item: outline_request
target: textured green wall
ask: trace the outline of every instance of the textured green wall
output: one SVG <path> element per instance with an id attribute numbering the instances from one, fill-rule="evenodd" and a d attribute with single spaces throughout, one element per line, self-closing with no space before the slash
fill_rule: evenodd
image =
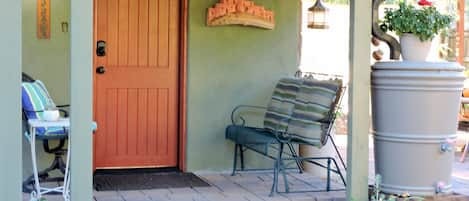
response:
<path id="1" fill-rule="evenodd" d="M 22 40 L 22 70 L 36 79 L 43 80 L 57 105 L 69 103 L 70 71 L 69 53 L 70 47 L 70 36 L 69 32 L 62 32 L 61 23 L 64 21 L 69 22 L 70 4 L 70 0 L 55 0 L 51 1 L 51 38 L 48 40 L 38 40 L 36 34 L 36 0 L 22 0 L 23 19 L 22 26 L 23 31 Z M 27 177 L 32 173 L 31 156 L 29 144 L 23 136 L 23 177 Z M 38 162 L 41 170 L 49 165 L 54 156 L 44 153 L 42 147 L 42 143 L 38 141 L 36 145 L 38 153 Z"/>
<path id="2" fill-rule="evenodd" d="M 235 26 L 209 27 L 205 25 L 207 8 L 213 6 L 219 0 L 197 0 L 189 2 L 188 68 L 187 155 L 187 167 L 189 171 L 202 170 L 228 170 L 232 166 L 233 144 L 224 139 L 224 127 L 230 123 L 229 115 L 232 109 L 239 104 L 245 104 L 266 105 L 271 94 L 275 81 L 283 76 L 292 75 L 296 71 L 298 64 L 299 31 L 300 25 L 300 1 L 270 0 L 255 0 L 254 2 L 274 11 L 276 16 L 276 30 L 267 30 L 249 27 Z"/>

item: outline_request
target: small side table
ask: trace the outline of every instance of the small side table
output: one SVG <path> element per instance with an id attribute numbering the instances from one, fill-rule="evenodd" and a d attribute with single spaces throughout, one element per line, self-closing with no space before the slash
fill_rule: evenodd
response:
<path id="1" fill-rule="evenodd" d="M 44 128 L 46 129 L 52 127 L 62 127 L 68 131 L 70 127 L 70 122 L 69 118 L 62 118 L 57 121 L 47 121 L 35 119 L 28 120 L 29 130 L 29 134 L 28 138 L 31 148 L 33 171 L 35 183 L 35 190 L 31 194 L 31 200 L 38 200 L 45 194 L 52 192 L 57 192 L 61 193 L 65 200 L 68 201 L 70 196 L 69 195 L 69 182 L 70 184 L 69 175 L 70 148 L 70 142 L 68 143 L 68 147 L 66 163 L 66 168 L 64 178 L 64 182 L 63 186 L 53 188 L 49 188 L 41 187 L 39 182 L 37 166 L 36 153 L 36 142 L 35 144 L 36 136 L 36 128 Z"/>

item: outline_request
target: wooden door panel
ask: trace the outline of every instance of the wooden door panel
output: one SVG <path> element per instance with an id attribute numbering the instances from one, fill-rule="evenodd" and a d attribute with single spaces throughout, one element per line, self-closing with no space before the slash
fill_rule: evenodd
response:
<path id="1" fill-rule="evenodd" d="M 148 63 L 148 51 L 149 43 L 148 39 L 149 33 L 148 34 L 149 26 L 149 19 L 148 15 L 149 12 L 148 5 L 149 7 L 148 0 L 139 0 L 140 9 L 139 10 L 139 22 L 138 43 L 138 66 L 146 66 Z"/>
<path id="2" fill-rule="evenodd" d="M 97 136 L 99 146 L 97 150 L 102 150 L 101 156 L 103 157 L 102 162 L 108 164 L 118 164 L 120 160 L 135 161 L 139 158 L 146 158 L 143 156 L 149 156 L 145 160 L 132 165 L 132 167 L 141 166 L 150 166 L 151 162 L 156 163 L 165 160 L 172 160 L 176 155 L 174 147 L 169 145 L 175 144 L 176 140 L 170 132 L 174 133 L 175 127 L 171 128 L 169 120 L 174 118 L 170 113 L 168 105 L 170 100 L 170 89 L 137 89 L 133 88 L 127 89 L 121 89 L 109 88 L 106 93 L 106 100 L 107 110 L 103 118 L 98 117 L 98 121 L 103 122 L 104 131 L 98 134 L 106 133 L 106 138 L 103 138 L 104 135 Z M 176 161 L 170 161 L 174 164 Z M 155 165 L 159 167 L 164 165 Z"/>
<path id="3" fill-rule="evenodd" d="M 178 77 L 179 31 L 179 2 L 171 0 L 96 0 L 96 41 L 101 40 L 106 41 L 106 55 L 102 57 L 95 57 L 95 66 L 104 66 L 107 71 L 103 74 L 95 74 L 95 118 L 100 126 L 95 136 L 95 164 L 96 168 L 155 167 L 177 166 Z"/>
<path id="4" fill-rule="evenodd" d="M 139 46 L 138 39 L 138 31 L 131 31 L 129 32 L 128 43 L 128 65 L 133 66 L 138 66 L 138 44 Z M 129 1 L 129 30 L 138 30 L 139 28 L 139 1 Z"/>

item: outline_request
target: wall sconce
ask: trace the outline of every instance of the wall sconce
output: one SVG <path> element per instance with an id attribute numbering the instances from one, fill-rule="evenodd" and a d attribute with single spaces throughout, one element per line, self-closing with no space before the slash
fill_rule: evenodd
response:
<path id="1" fill-rule="evenodd" d="M 308 9 L 308 28 L 315 29 L 328 29 L 329 27 L 327 19 L 329 10 L 329 8 L 325 7 L 322 1 L 323 0 L 316 0 L 316 2 L 313 6 Z"/>

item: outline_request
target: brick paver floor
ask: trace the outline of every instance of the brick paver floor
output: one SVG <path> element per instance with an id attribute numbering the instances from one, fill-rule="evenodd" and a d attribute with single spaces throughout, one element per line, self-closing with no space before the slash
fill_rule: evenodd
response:
<path id="1" fill-rule="evenodd" d="M 212 185 L 210 187 L 176 188 L 130 191 L 94 191 L 94 199 L 97 201 L 337 201 L 345 200 L 345 191 L 331 192 L 309 193 L 301 193 L 279 194 L 273 197 L 268 197 L 272 183 L 272 174 L 269 172 L 250 172 L 231 176 L 227 173 L 195 173 L 200 177 Z M 457 161 L 459 154 L 457 154 L 455 158 L 453 174 L 453 190 L 457 193 L 469 196 L 469 158 L 464 164 Z M 301 174 L 290 172 L 288 181 L 292 189 L 321 189 L 325 188 L 325 181 L 319 177 L 315 177 L 307 173 Z M 370 182 L 372 182 L 374 173 L 374 168 L 372 144 L 370 142 Z M 337 142 L 339 145 L 341 152 L 345 153 L 345 149 L 344 145 L 346 144 L 345 136 L 337 136 Z M 48 201 L 56 201 L 63 200 L 60 196 L 46 196 Z M 24 201 L 29 201 L 29 195 L 24 193 Z M 280 176 L 280 184 L 279 189 L 283 189 L 283 181 Z M 338 183 L 333 185 L 338 188 Z"/>

